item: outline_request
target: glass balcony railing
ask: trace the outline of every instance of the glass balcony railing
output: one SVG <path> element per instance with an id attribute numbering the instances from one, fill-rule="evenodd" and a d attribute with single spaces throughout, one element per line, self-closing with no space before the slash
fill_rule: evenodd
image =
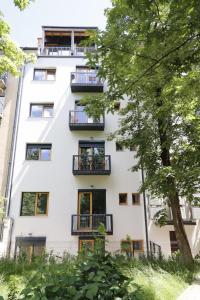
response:
<path id="1" fill-rule="evenodd" d="M 89 72 L 72 72 L 71 75 L 71 88 L 72 92 L 103 92 L 103 84 L 97 75 L 96 72 L 91 72 L 87 71 Z"/>
<path id="2" fill-rule="evenodd" d="M 79 110 L 72 111 L 72 109 L 69 113 L 69 126 L 71 130 L 104 130 L 104 116 L 101 116 L 98 118 L 89 117 L 85 111 L 77 111 Z"/>

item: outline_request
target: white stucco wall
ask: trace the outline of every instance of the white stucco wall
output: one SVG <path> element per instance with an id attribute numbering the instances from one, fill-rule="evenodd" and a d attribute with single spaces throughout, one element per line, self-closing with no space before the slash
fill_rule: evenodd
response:
<path id="1" fill-rule="evenodd" d="M 12 236 L 12 251 L 14 251 L 16 236 L 47 236 L 46 244 L 47 250 L 52 249 L 56 252 L 68 251 L 76 254 L 78 247 L 78 236 L 71 236 L 71 214 L 77 214 L 78 189 L 88 189 L 92 187 L 96 189 L 106 189 L 106 212 L 113 215 L 113 235 L 108 237 L 108 250 L 116 250 L 120 249 L 120 241 L 125 238 L 127 234 L 133 239 L 143 239 L 145 244 L 145 236 L 142 194 L 139 206 L 133 206 L 131 202 L 131 193 L 137 192 L 140 184 L 140 173 L 132 173 L 129 169 L 134 163 L 134 153 L 127 150 L 116 153 L 114 141 L 105 141 L 105 155 L 111 155 L 111 175 L 86 176 L 82 175 L 76 176 L 72 175 L 72 156 L 78 154 L 78 140 L 90 140 L 91 136 L 95 140 L 106 140 L 106 136 L 111 132 L 117 129 L 118 123 L 118 117 L 110 114 L 105 116 L 105 130 L 101 132 L 97 131 L 70 131 L 68 123 L 69 110 L 74 110 L 75 100 L 80 99 L 83 93 L 71 93 L 70 82 L 70 72 L 75 71 L 76 65 L 85 65 L 84 58 L 66 57 L 59 58 L 53 57 L 40 57 L 34 65 L 30 64 L 26 66 L 22 96 L 22 100 L 18 133 L 12 190 L 10 215 L 14 220 Z M 21 196 L 22 192 L 49 192 L 49 203 L 48 216 L 20 216 Z M 25 160 L 26 143 L 52 143 L 52 150 L 51 161 L 31 161 Z M 30 103 L 37 103 L 54 102 L 54 118 L 29 118 Z M 56 81 L 33 81 L 33 68 L 47 68 L 56 67 Z M 118 193 L 128 193 L 128 205 L 119 205 Z"/>

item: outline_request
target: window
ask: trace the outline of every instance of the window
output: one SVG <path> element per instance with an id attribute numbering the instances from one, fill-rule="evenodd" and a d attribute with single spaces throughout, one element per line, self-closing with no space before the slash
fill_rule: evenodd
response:
<path id="1" fill-rule="evenodd" d="M 79 251 L 85 253 L 85 254 L 89 252 L 92 252 L 94 249 L 94 239 L 80 239 L 79 242 Z"/>
<path id="2" fill-rule="evenodd" d="M 122 205 L 126 205 L 127 203 L 127 193 L 120 193 L 119 196 L 119 204 Z"/>
<path id="3" fill-rule="evenodd" d="M 143 248 L 143 240 L 123 240 L 125 241 L 121 241 L 121 252 L 123 252 L 128 256 L 134 256 L 134 253 L 142 252 L 144 251 Z"/>
<path id="4" fill-rule="evenodd" d="M 46 118 L 50 117 L 53 117 L 53 104 L 30 104 L 30 117 L 35 118 L 48 117 Z"/>
<path id="5" fill-rule="evenodd" d="M 140 194 L 138 193 L 132 193 L 132 205 L 139 205 L 140 203 Z"/>
<path id="6" fill-rule="evenodd" d="M 27 259 L 27 261 L 31 262 L 34 258 L 34 257 L 41 256 L 45 253 L 44 252 L 46 242 L 46 238 L 44 237 L 17 237 L 16 240 L 16 245 L 15 256 L 21 255 Z"/>
<path id="7" fill-rule="evenodd" d="M 173 253 L 179 250 L 179 248 L 176 236 L 175 231 L 169 231 L 170 239 L 170 240 L 171 253 Z"/>
<path id="8" fill-rule="evenodd" d="M 133 146 L 132 144 L 129 148 L 130 151 L 137 151 L 137 145 L 135 143 Z"/>
<path id="9" fill-rule="evenodd" d="M 120 109 L 120 103 L 121 102 L 118 101 L 114 102 L 114 109 L 117 111 L 121 110 Z"/>
<path id="10" fill-rule="evenodd" d="M 47 80 L 50 81 L 55 80 L 56 76 L 56 69 L 34 69 L 34 74 L 33 78 L 34 80 L 43 81 Z"/>
<path id="11" fill-rule="evenodd" d="M 132 242 L 132 246 L 133 252 L 143 252 L 143 240 L 133 240 Z"/>
<path id="12" fill-rule="evenodd" d="M 116 142 L 116 151 L 123 151 L 124 150 L 124 146 L 122 145 L 118 142 Z"/>
<path id="13" fill-rule="evenodd" d="M 27 144 L 26 153 L 26 160 L 34 160 L 49 161 L 51 158 L 51 144 Z"/>
<path id="14" fill-rule="evenodd" d="M 49 193 L 45 192 L 23 192 L 22 195 L 21 210 L 20 215 L 23 216 L 30 216 L 43 215 L 47 215 Z"/>

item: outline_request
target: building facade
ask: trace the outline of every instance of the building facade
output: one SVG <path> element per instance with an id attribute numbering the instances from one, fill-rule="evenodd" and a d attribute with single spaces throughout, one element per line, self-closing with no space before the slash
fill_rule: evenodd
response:
<path id="1" fill-rule="evenodd" d="M 44 248 L 57 254 L 62 255 L 65 251 L 74 254 L 81 250 L 93 248 L 100 224 L 103 224 L 106 232 L 106 248 L 110 251 L 127 251 L 127 245 L 136 256 L 147 251 L 150 245 L 152 252 L 161 252 L 170 256 L 175 237 L 172 225 L 168 225 L 162 228 L 155 227 L 152 217 L 159 204 L 153 206 L 144 195 L 138 193 L 142 180 L 142 174 L 138 172 L 131 173 L 130 169 L 135 163 L 135 149 L 125 149 L 115 142 L 107 140 L 108 135 L 119 127 L 119 113 L 102 115 L 98 118 L 90 118 L 85 112 L 81 99 L 87 95 L 96 95 L 104 92 L 106 88 L 105 84 L 97 77 L 96 70 L 87 68 L 86 52 L 95 52 L 95 44 L 85 48 L 81 43 L 88 37 L 88 31 L 96 28 L 76 27 L 48 27 L 44 26 L 42 39 L 38 39 L 38 56 L 35 64 L 29 63 L 25 65 L 20 83 L 20 93 L 18 93 L 18 108 L 16 112 L 16 125 L 17 129 L 14 134 L 13 143 L 12 168 L 8 179 L 9 184 L 7 211 L 7 227 L 5 226 L 2 242 L 5 246 L 0 249 L 2 254 L 9 253 L 16 256 L 22 248 L 28 256 L 41 254 Z M 195 254 L 199 251 L 198 220 L 191 217 L 186 229 Z M 197 240 L 196 248 L 193 247 L 193 237 Z M 126 104 L 117 102 L 117 109 Z"/>

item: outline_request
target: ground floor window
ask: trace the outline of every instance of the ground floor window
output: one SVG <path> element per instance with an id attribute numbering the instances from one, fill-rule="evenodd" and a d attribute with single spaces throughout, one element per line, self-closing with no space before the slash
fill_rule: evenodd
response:
<path id="1" fill-rule="evenodd" d="M 121 242 L 121 252 L 124 253 L 128 256 L 133 256 L 137 253 L 142 253 L 144 252 L 143 241 L 144 240 L 124 240 L 122 241 Z"/>
<path id="2" fill-rule="evenodd" d="M 99 237 L 95 238 L 91 237 L 87 236 L 89 237 L 80 237 L 79 240 L 79 252 L 81 252 L 87 254 L 89 252 L 93 252 L 96 246 L 99 245 L 99 247 L 102 247 L 102 251 L 106 250 L 105 249 L 105 242 L 104 238 Z"/>
<path id="3" fill-rule="evenodd" d="M 41 256 L 44 254 L 45 247 L 46 243 L 46 237 L 17 237 L 16 240 L 15 255 L 16 257 L 23 256 L 30 262 L 31 261 L 36 257 Z"/>

